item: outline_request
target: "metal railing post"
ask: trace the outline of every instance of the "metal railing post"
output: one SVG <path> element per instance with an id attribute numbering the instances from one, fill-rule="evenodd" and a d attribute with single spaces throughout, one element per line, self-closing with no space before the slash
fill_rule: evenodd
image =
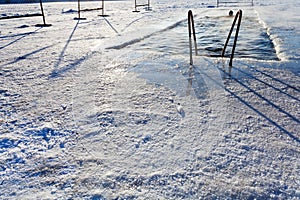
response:
<path id="1" fill-rule="evenodd" d="M 222 51 L 222 55 L 220 56 L 224 57 L 225 52 L 230 38 L 232 33 L 237 20 L 238 18 L 238 23 L 237 25 L 235 37 L 234 42 L 232 49 L 229 65 L 231 68 L 232 66 L 232 62 L 234 55 L 235 50 L 237 42 L 237 40 L 238 36 L 241 23 L 242 15 L 242 10 L 239 10 L 236 15 L 233 22 L 229 33 L 225 43 L 224 46 L 223 50 Z"/>
<path id="2" fill-rule="evenodd" d="M 45 15 L 44 11 L 43 6 L 42 0 L 39 0 L 41 12 L 42 12 L 43 22 L 43 24 L 38 24 L 35 26 L 42 27 L 48 27 L 52 25 L 50 24 L 46 24 Z"/>
<path id="3" fill-rule="evenodd" d="M 78 0 L 78 17 L 75 17 L 74 20 L 86 20 L 86 18 L 81 18 L 81 14 L 80 16 L 81 12 L 81 8 L 80 1 L 82 0 Z"/>
<path id="4" fill-rule="evenodd" d="M 148 6 L 147 10 L 150 11 L 150 0 L 148 0 Z"/>
<path id="5" fill-rule="evenodd" d="M 104 0 L 102 0 L 102 16 L 104 16 Z"/>
<path id="6" fill-rule="evenodd" d="M 148 11 L 152 10 L 150 8 L 150 0 L 148 0 L 146 4 L 137 4 L 137 0 L 135 0 L 135 10 L 131 12 L 139 12 L 141 11 L 137 10 L 137 7 L 146 6 L 148 7 L 144 8 Z"/>
<path id="7" fill-rule="evenodd" d="M 229 66 L 233 67 L 232 66 L 232 62 L 234 55 L 237 42 L 237 40 L 239 32 L 241 22 L 242 16 L 242 12 L 243 11 L 239 10 L 239 17 L 237 26 L 236 31 L 234 42 L 232 49 L 231 57 L 230 59 Z"/>
<path id="8" fill-rule="evenodd" d="M 102 9 L 102 14 L 100 14 L 97 16 L 103 17 L 107 17 L 110 15 L 104 14 L 105 7 L 104 2 L 104 0 L 102 0 L 102 6 L 101 11 Z"/>
<path id="9" fill-rule="evenodd" d="M 135 10 L 132 12 L 139 12 L 137 9 L 137 4 L 136 0 L 135 1 Z"/>
<path id="10" fill-rule="evenodd" d="M 46 25 L 45 17 L 42 3 L 42 0 L 40 0 L 40 6 L 43 18 L 43 24 Z"/>
<path id="11" fill-rule="evenodd" d="M 191 10 L 189 10 L 188 13 L 188 26 L 189 36 L 189 40 L 190 56 L 190 65 L 193 65 L 192 50 L 192 31 L 193 33 L 194 45 L 195 49 L 195 53 L 196 57 L 198 55 L 197 50 L 198 52 L 197 47 L 196 36 L 195 31 L 193 15 Z"/>
<path id="12" fill-rule="evenodd" d="M 78 0 L 78 19 L 80 19 L 80 13 L 81 9 L 80 4 L 80 0 Z"/>

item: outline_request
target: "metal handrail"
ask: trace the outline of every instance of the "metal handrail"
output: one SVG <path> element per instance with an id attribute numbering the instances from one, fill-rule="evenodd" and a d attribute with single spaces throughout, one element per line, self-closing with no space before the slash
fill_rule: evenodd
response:
<path id="1" fill-rule="evenodd" d="M 38 1 L 40 2 L 40 6 L 42 14 L 43 20 L 43 24 L 38 24 L 35 26 L 40 27 L 49 27 L 53 25 L 49 24 L 46 24 L 45 16 L 43 6 L 42 0 Z"/>
<path id="2" fill-rule="evenodd" d="M 190 55 L 190 65 L 193 65 L 192 52 L 192 31 L 193 33 L 194 45 L 195 49 L 195 53 L 196 57 L 198 55 L 197 52 L 197 46 L 195 30 L 193 15 L 192 11 L 190 9 L 188 12 L 188 23 L 189 39 Z"/>
<path id="3" fill-rule="evenodd" d="M 229 33 L 223 49 L 222 54 L 221 56 L 224 57 L 225 51 L 227 46 L 232 33 L 237 20 L 238 18 L 238 22 L 235 35 L 234 43 L 232 49 L 229 65 L 231 68 L 232 66 L 232 62 L 234 55 L 235 50 L 238 36 L 241 23 L 242 15 L 242 10 L 239 10 L 236 14 L 233 22 Z"/>

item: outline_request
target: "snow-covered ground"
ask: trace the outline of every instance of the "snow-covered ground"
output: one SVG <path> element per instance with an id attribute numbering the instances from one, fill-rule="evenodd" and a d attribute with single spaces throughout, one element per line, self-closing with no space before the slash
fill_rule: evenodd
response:
<path id="1" fill-rule="evenodd" d="M 300 81 L 299 77 L 300 43 L 300 2 L 296 0 L 255 1 L 255 7 L 243 7 L 243 20 L 233 68 L 229 71 L 227 59 L 203 56 L 194 56 L 194 66 L 189 65 L 187 22 L 187 13 L 190 8 L 195 15 L 196 30 L 199 43 L 199 54 L 219 53 L 219 45 L 224 43 L 233 19 L 226 17 L 230 9 L 237 11 L 240 7 L 213 7 L 216 1 L 153 0 L 151 4 L 152 10 L 133 13 L 133 1 L 109 1 L 105 3 L 105 18 L 97 16 L 101 11 L 82 12 L 81 16 L 88 19 L 75 21 L 77 4 L 73 2 L 45 3 L 46 20 L 52 27 L 39 28 L 33 25 L 43 22 L 41 17 L 0 20 L 0 195 L 1 199 L 300 199 Z M 277 59 L 271 60 L 266 56 L 252 58 L 239 56 L 248 51 L 252 44 L 254 53 L 268 45 L 258 45 L 253 30 L 261 31 L 262 40 L 269 39 L 273 42 L 269 46 L 274 49 Z M 5 12 L 0 4 L 1 13 Z M 86 2 L 84 6 L 93 4 Z"/>

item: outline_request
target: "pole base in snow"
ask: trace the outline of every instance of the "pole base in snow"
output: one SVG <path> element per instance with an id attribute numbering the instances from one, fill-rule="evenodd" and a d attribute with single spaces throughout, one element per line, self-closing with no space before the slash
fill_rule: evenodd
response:
<path id="1" fill-rule="evenodd" d="M 81 18 L 75 17 L 74 20 L 86 20 L 88 18 Z"/>
<path id="2" fill-rule="evenodd" d="M 136 12 L 137 13 L 141 11 L 135 10 L 131 12 Z"/>
<path id="3" fill-rule="evenodd" d="M 37 24 L 34 26 L 39 27 L 49 27 L 53 25 L 51 24 Z"/>
<path id="4" fill-rule="evenodd" d="M 103 14 L 104 15 L 99 15 L 97 16 L 104 17 L 108 17 L 109 15 Z"/>

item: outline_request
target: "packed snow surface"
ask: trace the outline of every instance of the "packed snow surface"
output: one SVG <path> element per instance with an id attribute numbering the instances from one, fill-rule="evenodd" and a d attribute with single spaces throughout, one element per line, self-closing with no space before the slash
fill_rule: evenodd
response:
<path id="1" fill-rule="evenodd" d="M 134 1 L 106 1 L 104 11 L 107 17 L 98 16 L 102 11 L 80 12 L 86 20 L 73 20 L 77 15 L 77 2 L 63 2 L 43 3 L 47 21 L 52 27 L 35 27 L 43 21 L 41 17 L 0 20 L 0 199 L 300 199 L 300 71 L 299 67 L 300 53 L 300 2 L 296 0 L 254 1 L 254 6 L 230 7 L 215 7 L 216 1 L 153 0 L 150 12 L 139 6 L 140 12 L 134 13 Z M 237 13 L 238 9 L 243 9 L 243 18 L 232 69 L 228 67 L 229 59 L 217 57 L 221 52 L 233 19 L 227 16 L 230 9 Z M 190 9 L 194 12 L 199 56 L 193 56 L 194 64 L 190 66 L 187 14 Z M 95 2 L 82 2 L 83 7 L 99 7 Z M 11 12 L 6 6 L 0 5 L 1 14 Z M 230 55 L 231 45 L 226 53 Z"/>

